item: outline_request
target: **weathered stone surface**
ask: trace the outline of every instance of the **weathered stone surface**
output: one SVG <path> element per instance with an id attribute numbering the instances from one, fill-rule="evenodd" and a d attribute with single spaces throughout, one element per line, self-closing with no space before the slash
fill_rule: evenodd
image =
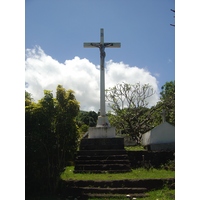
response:
<path id="1" fill-rule="evenodd" d="M 82 139 L 80 143 L 80 150 L 105 150 L 116 149 L 114 150 L 124 149 L 124 139 L 122 138 L 84 138 L 86 139 Z"/>
<path id="2" fill-rule="evenodd" d="M 113 127 L 90 127 L 88 131 L 89 133 L 88 138 L 115 138 L 115 128 Z"/>

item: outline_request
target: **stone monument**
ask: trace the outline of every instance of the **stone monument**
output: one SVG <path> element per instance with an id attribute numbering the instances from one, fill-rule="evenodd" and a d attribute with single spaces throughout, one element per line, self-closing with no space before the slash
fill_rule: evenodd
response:
<path id="1" fill-rule="evenodd" d="M 98 119 L 96 127 L 90 127 L 88 132 L 88 138 L 83 138 L 80 143 L 80 147 L 75 160 L 75 164 L 74 173 L 80 173 L 84 172 L 95 173 L 109 172 L 111 173 L 124 172 L 131 171 L 130 162 L 127 153 L 124 148 L 124 138 L 116 137 L 115 132 L 115 128 L 111 126 L 108 119 L 106 115 L 105 104 L 105 73 L 104 69 L 105 55 L 105 48 L 119 48 L 121 43 L 104 43 L 104 30 L 100 28 L 100 43 L 96 42 L 84 43 L 84 47 L 89 48 L 99 48 L 100 52 L 100 115 Z"/>
<path id="2" fill-rule="evenodd" d="M 87 48 L 99 48 L 100 52 L 100 116 L 98 117 L 97 126 L 95 127 L 90 127 L 89 129 L 89 133 L 88 137 L 91 138 L 114 138 L 115 136 L 115 128 L 110 126 L 110 124 L 106 115 L 105 102 L 105 72 L 104 68 L 105 64 L 105 56 L 106 56 L 105 52 L 105 48 L 118 48 L 122 45 L 119 43 L 111 43 L 113 42 L 105 43 L 104 40 L 104 29 L 100 29 L 100 43 L 96 42 L 84 43 L 84 47 Z"/>

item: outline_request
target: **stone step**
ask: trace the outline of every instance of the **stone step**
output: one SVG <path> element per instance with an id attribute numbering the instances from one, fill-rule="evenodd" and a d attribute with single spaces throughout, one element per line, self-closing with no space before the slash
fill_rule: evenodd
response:
<path id="1" fill-rule="evenodd" d="M 75 165 L 74 171 L 75 169 L 75 171 L 78 170 L 101 170 L 105 171 L 110 170 L 118 170 L 118 171 L 122 170 L 126 170 L 130 169 L 130 164 L 121 164 L 115 163 L 117 164 L 81 164 Z"/>
<path id="2" fill-rule="evenodd" d="M 146 188 L 109 188 L 91 187 L 70 187 L 72 188 L 68 188 L 68 192 L 65 193 L 65 196 L 75 196 L 81 198 L 79 199 L 83 199 L 83 197 L 102 197 L 106 198 L 111 197 L 126 197 L 126 195 L 129 195 L 133 197 L 144 197 L 148 196 L 144 193 L 148 191 L 147 190 Z"/>
<path id="3" fill-rule="evenodd" d="M 137 179 L 131 180 L 133 179 L 115 180 L 104 181 L 88 180 L 65 180 L 66 185 L 68 188 L 75 187 L 89 187 L 112 188 L 121 188 L 123 184 L 123 187 L 132 188 L 146 188 L 149 190 L 155 189 L 159 189 L 165 186 L 166 185 L 171 188 L 171 187 L 175 185 L 175 178 L 170 178 L 162 179 L 158 178 L 160 179 Z"/>
<path id="4" fill-rule="evenodd" d="M 86 195 L 86 193 L 90 193 L 94 194 L 95 193 L 100 194 L 104 193 L 109 194 L 128 194 L 133 193 L 131 194 L 138 193 L 142 193 L 147 192 L 147 189 L 145 188 L 123 188 L 125 187 L 119 188 L 105 188 L 89 187 L 80 187 L 79 189 L 83 191 Z"/>
<path id="5" fill-rule="evenodd" d="M 102 199 L 100 198 L 104 199 L 107 198 L 105 199 L 113 198 L 122 199 L 127 198 L 128 200 L 127 195 L 131 196 L 130 197 L 129 199 L 138 198 L 142 198 L 149 197 L 149 195 L 144 193 L 145 194 L 141 193 L 127 194 L 91 194 L 87 193 L 89 194 L 83 194 L 81 197 L 82 200 L 90 198 L 95 198 Z"/>
<path id="6" fill-rule="evenodd" d="M 80 150 L 110 150 L 119 149 L 123 150 L 124 148 L 124 138 L 88 138 L 86 139 L 82 139 L 80 143 Z"/>
<path id="7" fill-rule="evenodd" d="M 146 193 L 151 190 L 160 189 L 166 186 L 170 187 L 170 189 L 173 184 L 175 190 L 175 178 L 170 178 L 166 179 L 148 179 L 128 180 L 130 179 L 123 180 L 101 181 L 87 180 L 89 181 L 82 180 L 72 181 L 74 180 L 69 180 L 65 181 L 67 186 L 62 188 L 64 189 L 61 195 L 65 198 L 70 199 L 75 199 L 75 198 L 83 200 L 90 198 L 94 198 L 101 199 L 101 198 L 108 199 L 116 197 L 120 199 L 128 198 L 127 196 L 128 194 L 131 198 L 128 199 L 132 199 L 133 197 L 138 198 L 146 197 L 150 196 Z"/>
<path id="8" fill-rule="evenodd" d="M 89 138 L 85 139 L 82 139 L 80 143 L 80 149 L 76 154 L 74 173 L 87 173 L 85 172 L 92 173 L 104 173 L 108 171 L 115 173 L 119 172 L 118 173 L 126 171 L 126 172 L 131 171 L 131 164 L 129 160 L 128 155 L 124 148 L 124 139 L 122 138 Z"/>
<path id="9" fill-rule="evenodd" d="M 76 156 L 76 160 L 129 160 L 127 155 L 106 155 L 108 156 L 102 155 L 83 155 L 79 156 Z"/>
<path id="10" fill-rule="evenodd" d="M 88 164 L 92 165 L 93 164 L 115 164 L 113 163 L 122 164 L 127 164 L 131 165 L 130 164 L 129 160 L 76 160 L 75 163 L 75 165 Z"/>
<path id="11" fill-rule="evenodd" d="M 116 149 L 112 150 L 85 150 L 77 151 L 77 156 L 82 155 L 92 155 L 90 156 L 95 155 L 128 155 L 126 151 L 127 150 L 122 149 L 118 150 L 120 149 Z"/>

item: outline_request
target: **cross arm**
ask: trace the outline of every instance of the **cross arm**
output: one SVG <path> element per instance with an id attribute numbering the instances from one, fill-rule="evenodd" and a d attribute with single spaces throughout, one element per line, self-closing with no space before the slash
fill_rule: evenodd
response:
<path id="1" fill-rule="evenodd" d="M 120 48 L 121 47 L 121 43 L 104 43 L 103 46 L 107 48 Z M 87 48 L 94 48 L 98 47 L 99 48 L 101 44 L 102 43 L 84 43 L 84 47 Z"/>
<path id="2" fill-rule="evenodd" d="M 95 48 L 100 46 L 100 43 L 84 43 L 84 47 L 87 48 Z"/>
<path id="3" fill-rule="evenodd" d="M 120 48 L 121 47 L 121 43 L 104 43 L 104 46 L 107 48 Z"/>

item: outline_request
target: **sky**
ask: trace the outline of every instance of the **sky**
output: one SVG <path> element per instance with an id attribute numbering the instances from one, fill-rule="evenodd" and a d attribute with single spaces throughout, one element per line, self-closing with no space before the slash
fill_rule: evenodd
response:
<path id="1" fill-rule="evenodd" d="M 163 85 L 167 82 L 175 81 L 175 28 L 169 24 L 175 24 L 174 12 L 169 9 L 175 9 L 175 4 L 174 0 L 139 0 L 128 0 L 124 1 L 120 0 L 92 0 L 73 0 L 61 1 L 53 0 L 25 0 L 25 90 L 32 94 L 32 98 L 36 101 L 42 98 L 44 89 L 51 90 L 55 94 L 57 85 L 60 84 L 66 89 L 70 89 L 74 90 L 76 98 L 80 103 L 81 109 L 86 111 L 93 110 L 97 112 L 100 106 L 100 74 L 99 70 L 100 58 L 99 48 L 83 48 L 83 42 L 100 42 L 100 29 L 104 28 L 104 42 L 121 42 L 121 48 L 110 49 L 105 49 L 106 53 L 105 62 L 105 88 L 107 89 L 123 82 L 134 84 L 138 82 L 142 84 L 150 84 L 155 91 L 155 95 L 149 99 L 149 106 L 155 105 L 159 98 L 159 94 Z"/>

